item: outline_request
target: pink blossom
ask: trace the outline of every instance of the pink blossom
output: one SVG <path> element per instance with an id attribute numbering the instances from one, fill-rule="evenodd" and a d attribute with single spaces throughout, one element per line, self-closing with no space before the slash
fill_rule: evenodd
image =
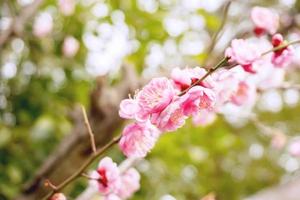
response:
<path id="1" fill-rule="evenodd" d="M 300 156 L 300 139 L 298 139 L 294 141 L 289 145 L 288 150 L 291 155 L 298 157 Z"/>
<path id="2" fill-rule="evenodd" d="M 147 115 L 160 112 L 168 106 L 174 97 L 175 93 L 174 89 L 170 81 L 166 78 L 162 77 L 163 78 L 155 78 L 153 79 L 138 93 L 136 98 L 139 105 L 142 109 L 140 115 Z"/>
<path id="3" fill-rule="evenodd" d="M 35 18 L 33 26 L 33 34 L 38 37 L 41 38 L 46 36 L 52 31 L 53 25 L 53 21 L 52 17 L 49 13 L 45 12 L 40 14 Z"/>
<path id="4" fill-rule="evenodd" d="M 67 199 L 63 193 L 55 193 L 51 198 L 50 200 L 67 200 Z"/>
<path id="5" fill-rule="evenodd" d="M 240 82 L 241 75 L 245 74 L 244 70 L 239 66 L 236 67 L 229 70 L 224 69 L 217 71 L 214 75 L 213 73 L 213 78 L 216 83 L 215 87 L 213 89 L 216 95 L 216 108 L 219 109 L 223 104 L 228 102 L 233 94 L 237 91 L 239 82 Z"/>
<path id="6" fill-rule="evenodd" d="M 255 26 L 254 32 L 259 36 L 267 32 L 271 34 L 274 34 L 277 30 L 279 26 L 279 18 L 278 14 L 271 10 L 267 8 L 261 7 L 254 7 L 251 12 L 251 18 Z"/>
<path id="7" fill-rule="evenodd" d="M 137 101 L 134 99 L 123 99 L 120 104 L 120 108 L 119 113 L 120 117 L 127 119 L 134 119 L 136 115 L 140 110 L 140 108 Z"/>
<path id="8" fill-rule="evenodd" d="M 162 131 L 165 132 L 170 131 L 174 131 L 179 128 L 183 126 L 185 122 L 186 116 L 184 113 L 184 111 L 182 108 L 182 102 L 180 98 L 178 98 L 175 100 L 170 104 L 169 104 L 167 108 L 160 113 L 153 114 L 151 118 L 151 122 L 158 128 Z"/>
<path id="9" fill-rule="evenodd" d="M 176 86 L 180 91 L 184 91 L 185 90 L 197 81 L 204 76 L 207 72 L 205 69 L 198 67 L 197 67 L 190 69 L 188 68 L 184 69 L 174 68 L 171 73 L 171 77 Z M 209 75 L 206 79 L 198 84 L 196 85 L 200 85 L 202 86 L 211 88 L 214 84 L 210 76 Z"/>
<path id="10" fill-rule="evenodd" d="M 240 65 L 246 70 L 244 71 L 252 72 L 253 74 L 252 63 L 255 61 L 260 57 L 260 54 L 256 46 L 248 41 L 241 39 L 235 39 L 231 42 L 231 46 L 227 48 L 225 52 L 225 56 L 229 58 L 229 62 L 233 63 L 235 62 Z"/>
<path id="11" fill-rule="evenodd" d="M 289 46 L 286 48 L 279 54 L 275 52 L 273 54 L 272 59 L 272 63 L 273 63 L 275 67 L 282 67 L 286 66 L 290 64 L 293 58 L 294 53 L 294 49 L 290 46 Z"/>
<path id="12" fill-rule="evenodd" d="M 75 0 L 59 0 L 59 4 L 58 2 L 60 12 L 64 15 L 67 16 L 69 16 L 73 14 L 75 9 Z"/>
<path id="13" fill-rule="evenodd" d="M 152 125 L 148 122 L 144 123 L 136 123 L 130 124 L 125 127 L 123 131 L 121 141 L 120 139 L 119 145 L 123 153 L 128 157 L 136 157 L 138 158 L 145 157 L 148 152 L 153 148 L 160 134 L 160 132 Z"/>
<path id="14" fill-rule="evenodd" d="M 206 126 L 212 124 L 216 119 L 216 113 L 212 111 L 204 110 L 200 110 L 197 114 L 193 116 L 193 124 L 197 125 Z"/>
<path id="15" fill-rule="evenodd" d="M 201 86 L 195 86 L 192 88 L 185 94 L 181 97 L 181 102 L 182 100 L 181 106 L 183 110 L 184 115 L 188 116 L 196 113 L 201 109 L 205 109 L 212 110 L 215 103 L 215 99 L 216 99 L 215 93 L 211 89 L 205 88 Z"/>
<path id="16" fill-rule="evenodd" d="M 107 157 L 104 157 L 99 163 L 99 164 L 95 174 L 95 171 L 92 175 L 92 176 L 94 179 L 98 179 L 97 181 L 93 180 L 92 179 L 93 184 L 95 182 L 97 182 L 97 186 L 99 191 L 103 194 L 105 195 L 116 191 L 120 186 L 120 173 L 116 163 L 113 162 L 111 158 Z"/>
<path id="17" fill-rule="evenodd" d="M 237 90 L 231 97 L 231 102 L 239 106 L 240 105 L 246 104 L 250 103 L 251 104 L 255 101 L 256 97 L 256 86 L 255 88 L 254 84 L 250 84 L 245 81 L 241 81 L 238 85 L 238 89 Z"/>
<path id="18" fill-rule="evenodd" d="M 275 67 L 281 67 L 286 66 L 291 63 L 291 62 L 293 58 L 294 50 L 292 47 L 293 46 L 288 46 L 275 51 L 274 52 L 271 60 Z M 275 34 L 272 38 L 272 43 L 273 47 L 278 47 L 285 44 L 285 40 L 284 42 L 283 37 L 281 34 Z"/>
<path id="19" fill-rule="evenodd" d="M 63 44 L 63 53 L 65 56 L 70 58 L 75 56 L 78 51 L 79 47 L 79 42 L 74 38 L 75 37 L 69 36 L 65 38 Z"/>
<path id="20" fill-rule="evenodd" d="M 122 198 L 123 199 L 127 199 L 131 197 L 140 187 L 140 176 L 139 172 L 135 169 L 134 168 L 130 168 L 130 169 L 124 172 L 121 177 L 121 183 L 123 187 L 119 187 L 121 188 L 117 191 L 118 196 Z"/>

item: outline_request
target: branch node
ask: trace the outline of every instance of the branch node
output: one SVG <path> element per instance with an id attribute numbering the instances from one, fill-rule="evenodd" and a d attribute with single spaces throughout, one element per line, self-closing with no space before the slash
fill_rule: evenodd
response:
<path id="1" fill-rule="evenodd" d="M 81 105 L 83 115 L 84 119 L 84 121 L 86 128 L 87 128 L 90 139 L 91 145 L 92 150 L 94 154 L 95 154 L 97 150 L 96 147 L 94 135 L 89 122 L 86 111 L 83 105 Z"/>

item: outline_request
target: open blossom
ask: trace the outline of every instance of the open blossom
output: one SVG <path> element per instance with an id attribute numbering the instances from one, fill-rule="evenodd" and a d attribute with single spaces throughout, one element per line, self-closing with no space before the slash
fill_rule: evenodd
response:
<path id="1" fill-rule="evenodd" d="M 255 26 L 254 33 L 259 36 L 265 33 L 267 33 L 274 34 L 277 30 L 279 26 L 279 18 L 278 14 L 271 10 L 267 8 L 261 7 L 254 7 L 251 12 L 251 18 Z"/>
<path id="2" fill-rule="evenodd" d="M 238 67 L 227 70 L 226 69 L 220 70 L 213 74 L 213 79 L 216 83 L 215 87 L 213 89 L 216 95 L 216 106 L 214 106 L 218 109 L 224 104 L 228 102 L 233 94 L 237 91 L 239 82 L 240 82 L 240 76 L 246 73 L 243 71 L 245 70 L 241 69 L 238 65 Z"/>
<path id="3" fill-rule="evenodd" d="M 185 94 L 181 97 L 182 101 L 181 106 L 183 110 L 184 115 L 188 116 L 196 114 L 201 109 L 205 109 L 212 110 L 215 103 L 216 97 L 214 92 L 212 89 L 201 87 L 203 86 L 195 86 L 192 88 Z"/>
<path id="4" fill-rule="evenodd" d="M 173 98 L 174 98 L 175 92 L 173 87 L 169 79 L 163 77 L 161 78 L 155 78 L 150 81 L 137 95 L 136 99 L 139 105 L 142 109 L 141 110 L 141 115 L 147 116 L 151 114 L 160 112 L 169 105 Z"/>
<path id="5" fill-rule="evenodd" d="M 135 169 L 133 168 L 131 168 L 123 173 L 122 172 L 121 181 L 122 188 L 121 186 L 117 192 L 117 194 L 122 200 L 130 198 L 140 187 L 140 176 L 139 172 Z"/>
<path id="6" fill-rule="evenodd" d="M 75 56 L 79 48 L 79 43 L 74 37 L 70 36 L 69 36 L 65 38 L 63 44 L 63 49 L 62 47 L 63 53 L 65 56 L 70 58 Z"/>
<path id="7" fill-rule="evenodd" d="M 196 67 L 191 69 L 187 68 L 186 69 L 174 68 L 171 73 L 171 78 L 173 81 L 175 85 L 180 91 L 184 91 L 185 90 L 197 81 L 204 76 L 207 72 L 205 69 L 198 67 Z M 198 84 L 199 85 L 206 87 L 210 87 L 209 88 L 213 86 L 213 82 L 210 76 L 209 75 L 206 79 Z"/>
<path id="8" fill-rule="evenodd" d="M 252 73 L 255 73 L 252 68 L 252 63 L 256 61 L 260 56 L 260 54 L 257 48 L 254 44 L 242 39 L 235 39 L 231 42 L 231 46 L 227 48 L 225 52 L 225 56 L 229 58 L 229 62 L 233 63 L 235 62 L 243 67 L 245 71 Z"/>
<path id="9" fill-rule="evenodd" d="M 50 200 L 67 200 L 67 199 L 63 193 L 55 193 L 51 198 Z"/>
<path id="10" fill-rule="evenodd" d="M 120 186 L 120 173 L 116 163 L 113 162 L 111 158 L 107 157 L 105 157 L 100 161 L 96 171 L 92 173 L 92 178 L 98 180 L 92 180 L 93 184 L 96 182 L 97 187 L 100 192 L 104 195 L 117 191 Z"/>
<path id="11" fill-rule="evenodd" d="M 289 145 L 288 150 L 291 155 L 298 157 L 300 156 L 300 139 L 298 139 L 294 141 Z"/>
<path id="12" fill-rule="evenodd" d="M 160 130 L 164 132 L 173 131 L 174 131 L 183 126 L 187 117 L 184 113 L 184 111 L 182 107 L 182 103 L 180 98 L 178 98 L 175 100 L 170 104 L 169 104 L 167 108 L 166 108 L 160 113 L 153 114 L 151 118 L 151 122 Z"/>
<path id="13" fill-rule="evenodd" d="M 135 122 L 137 123 L 130 124 L 125 127 L 123 131 L 121 141 L 120 139 L 119 145 L 123 153 L 128 157 L 133 157 L 140 158 L 145 157 L 148 152 L 153 148 L 160 134 L 159 130 L 150 123 L 149 122 L 143 123 L 139 123 Z"/>
<path id="14" fill-rule="evenodd" d="M 250 84 L 245 81 L 241 81 L 238 85 L 238 89 L 237 90 L 231 97 L 231 102 L 237 105 L 250 104 L 254 103 L 256 99 L 257 94 L 256 91 L 256 86 L 255 88 L 254 84 Z"/>
<path id="15" fill-rule="evenodd" d="M 121 101 L 120 106 L 119 113 L 120 117 L 127 119 L 134 119 L 136 115 L 140 110 L 140 108 L 137 101 L 134 99 L 125 99 Z"/>
<path id="16" fill-rule="evenodd" d="M 281 67 L 286 66 L 291 63 L 294 54 L 294 50 L 292 46 L 288 46 L 281 49 L 274 51 L 274 52 L 272 56 L 272 63 L 273 63 L 275 67 Z M 285 44 L 285 42 L 281 34 L 275 34 L 272 38 L 272 43 L 273 47 L 277 47 L 281 45 Z"/>
<path id="17" fill-rule="evenodd" d="M 44 12 L 40 14 L 35 18 L 33 26 L 33 34 L 38 37 L 41 38 L 46 36 L 52 31 L 53 25 L 53 21 L 52 17 L 49 13 L 45 12 Z"/>
<path id="18" fill-rule="evenodd" d="M 75 0 L 59 0 L 58 5 L 59 5 L 59 9 L 62 14 L 66 16 L 69 16 L 73 14 L 75 9 Z"/>

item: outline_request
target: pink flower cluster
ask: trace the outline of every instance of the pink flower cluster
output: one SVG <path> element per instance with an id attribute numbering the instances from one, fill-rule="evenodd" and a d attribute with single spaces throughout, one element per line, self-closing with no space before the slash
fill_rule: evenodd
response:
<path id="1" fill-rule="evenodd" d="M 291 46 L 278 48 L 286 44 L 280 34 L 275 34 L 270 42 L 266 38 L 238 39 L 234 39 L 226 50 L 225 55 L 227 62 L 222 66 L 223 68 L 207 76 L 207 71 L 199 66 L 192 69 L 184 69 L 176 68 L 172 70 L 170 78 L 162 77 L 154 78 L 131 98 L 123 100 L 120 104 L 119 114 L 122 118 L 134 120 L 134 122 L 126 126 L 123 131 L 119 145 L 123 153 L 128 157 L 140 158 L 146 156 L 148 152 L 152 149 L 160 136 L 166 132 L 171 132 L 176 130 L 184 125 L 187 118 L 192 117 L 194 123 L 204 125 L 212 123 L 216 117 L 216 113 L 223 112 L 224 108 L 229 104 L 235 106 L 252 108 L 256 102 L 257 96 L 257 89 L 271 87 L 280 85 L 284 78 L 284 72 L 279 68 L 289 63 L 292 59 L 293 52 Z M 278 16 L 266 8 L 256 7 L 252 10 L 251 16 L 256 28 L 268 33 L 274 34 L 278 28 Z M 278 49 L 266 54 L 272 47 Z"/>
<path id="2" fill-rule="evenodd" d="M 91 176 L 91 184 L 97 187 L 99 192 L 105 197 L 105 200 L 116 200 L 127 199 L 131 197 L 133 193 L 139 189 L 140 185 L 139 183 L 140 179 L 140 175 L 136 169 L 132 168 L 128 169 L 122 173 L 115 162 L 113 162 L 111 158 L 105 156 L 100 162 L 96 171 L 93 172 Z"/>
<path id="3" fill-rule="evenodd" d="M 225 103 L 231 103 L 239 106 L 254 101 L 256 97 L 256 87 L 239 77 L 239 73 L 243 73 L 244 71 L 235 72 L 235 68 L 227 70 L 228 69 L 221 70 L 201 81 L 198 80 L 208 72 L 202 68 L 196 67 L 192 69 L 182 69 L 176 68 L 172 71 L 170 80 L 165 77 L 153 79 L 132 98 L 126 99 L 121 102 L 119 112 L 120 116 L 126 119 L 130 119 L 135 121 L 124 128 L 119 145 L 124 154 L 128 157 L 133 157 L 138 158 L 145 157 L 149 151 L 153 148 L 158 139 L 162 133 L 174 131 L 183 126 L 188 117 L 192 117 L 195 124 L 205 125 L 213 122 L 217 113 Z"/>

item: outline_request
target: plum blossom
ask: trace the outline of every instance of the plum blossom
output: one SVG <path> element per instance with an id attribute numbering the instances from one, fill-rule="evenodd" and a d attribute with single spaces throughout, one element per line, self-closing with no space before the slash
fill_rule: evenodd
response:
<path id="1" fill-rule="evenodd" d="M 274 52 L 272 56 L 272 63 L 273 63 L 275 67 L 281 67 L 286 66 L 292 62 L 294 51 L 293 47 L 289 45 L 290 46 L 285 47 L 275 51 Z M 280 34 L 275 34 L 272 38 L 272 43 L 273 47 L 277 47 L 286 43 L 283 39 L 282 35 Z"/>
<path id="2" fill-rule="evenodd" d="M 185 90 L 197 81 L 204 76 L 207 72 L 205 69 L 198 67 L 196 67 L 191 69 L 187 68 L 186 69 L 174 68 L 171 73 L 171 79 L 173 80 L 175 87 L 179 89 L 179 91 L 183 91 Z M 211 88 L 214 84 L 210 76 L 209 75 L 206 79 L 198 84 L 196 85 L 200 85 L 202 86 Z"/>
<path id="3" fill-rule="evenodd" d="M 53 21 L 52 17 L 49 13 L 45 12 L 41 13 L 35 18 L 33 26 L 33 34 L 38 37 L 41 38 L 46 36 L 52 31 L 53 25 Z"/>
<path id="4" fill-rule="evenodd" d="M 279 26 L 279 17 L 277 13 L 267 8 L 261 7 L 254 7 L 251 12 L 251 19 L 253 22 L 255 26 L 254 31 L 257 36 L 263 35 L 265 33 L 274 34 L 277 30 Z"/>
<path id="5" fill-rule="evenodd" d="M 127 199 L 131 197 L 133 193 L 135 193 L 140 187 L 140 176 L 139 172 L 135 169 L 133 168 L 131 168 L 129 169 L 123 173 L 122 172 L 121 181 L 121 185 L 124 187 L 120 187 L 118 191 L 117 190 L 117 195 L 123 199 Z"/>
<path id="6" fill-rule="evenodd" d="M 78 51 L 79 47 L 79 43 L 74 37 L 70 36 L 69 36 L 65 38 L 63 44 L 63 49 L 62 47 L 63 53 L 65 56 L 70 58 L 75 56 Z"/>
<path id="7" fill-rule="evenodd" d="M 92 181 L 93 185 L 96 182 L 97 187 L 100 192 L 105 195 L 112 193 L 118 190 L 120 186 L 120 173 L 116 163 L 113 162 L 111 158 L 107 157 L 105 157 L 100 161 L 96 171 L 93 172 L 92 175 L 93 180 Z"/>
<path id="8" fill-rule="evenodd" d="M 149 122 L 143 123 L 139 123 L 135 122 L 137 123 L 130 124 L 125 127 L 123 131 L 121 141 L 120 139 L 119 145 L 122 151 L 127 157 L 131 157 L 140 158 L 145 157 L 148 152 L 153 148 L 160 134 L 159 130 L 150 123 Z"/>
<path id="9" fill-rule="evenodd" d="M 153 114 L 151 118 L 151 122 L 160 130 L 163 132 L 175 131 L 177 129 L 183 126 L 187 117 L 188 116 L 184 115 L 184 111 L 182 108 L 182 103 L 180 98 L 178 98 L 175 100 L 170 104 L 169 104 L 167 108 L 165 109 L 160 113 Z"/>
<path id="10" fill-rule="evenodd" d="M 289 145 L 288 149 L 289 153 L 293 156 L 298 157 L 300 156 L 300 139 L 298 139 L 294 141 Z"/>
<path id="11" fill-rule="evenodd" d="M 140 108 L 137 101 L 134 99 L 125 99 L 121 101 L 120 106 L 119 113 L 120 117 L 127 119 L 134 119 L 136 115 L 140 110 Z"/>
<path id="12" fill-rule="evenodd" d="M 55 193 L 51 198 L 50 200 L 67 200 L 67 199 L 63 193 Z"/>
<path id="13" fill-rule="evenodd" d="M 256 88 L 254 84 L 248 83 L 246 81 L 242 81 L 238 84 L 238 88 L 237 90 L 231 97 L 231 102 L 237 105 L 249 104 L 253 104 L 255 102 L 257 94 L 256 92 Z"/>
<path id="14" fill-rule="evenodd" d="M 181 102 L 182 100 L 181 106 L 183 110 L 184 115 L 189 116 L 195 114 L 201 109 L 203 109 L 212 110 L 215 103 L 216 97 L 216 96 L 213 90 L 208 88 L 205 88 L 201 86 L 195 86 L 192 88 L 185 94 L 181 97 Z"/>
<path id="15" fill-rule="evenodd" d="M 231 42 L 231 46 L 227 48 L 225 52 L 225 56 L 228 58 L 230 63 L 235 63 L 235 62 L 243 67 L 245 71 L 252 73 L 256 73 L 255 72 L 252 67 L 253 62 L 255 62 L 260 57 L 260 53 L 257 48 L 254 44 L 246 40 L 240 39 L 235 39 Z"/>
<path id="16" fill-rule="evenodd" d="M 175 93 L 174 89 L 169 79 L 163 77 L 161 78 L 155 78 L 150 81 L 137 95 L 136 99 L 139 105 L 142 109 L 140 114 L 144 116 L 149 116 L 150 114 L 157 113 L 161 112 L 164 109 L 169 105 L 174 97 Z"/>
<path id="17" fill-rule="evenodd" d="M 244 73 L 246 72 L 239 67 L 238 67 L 227 70 L 225 69 L 217 71 L 214 75 L 213 73 L 213 79 L 216 83 L 215 87 L 212 89 L 215 91 L 216 97 L 216 109 L 218 110 L 220 106 L 224 105 L 223 104 L 228 102 L 233 94 L 237 91 L 239 82 L 240 82 L 240 76 L 245 74 Z"/>

